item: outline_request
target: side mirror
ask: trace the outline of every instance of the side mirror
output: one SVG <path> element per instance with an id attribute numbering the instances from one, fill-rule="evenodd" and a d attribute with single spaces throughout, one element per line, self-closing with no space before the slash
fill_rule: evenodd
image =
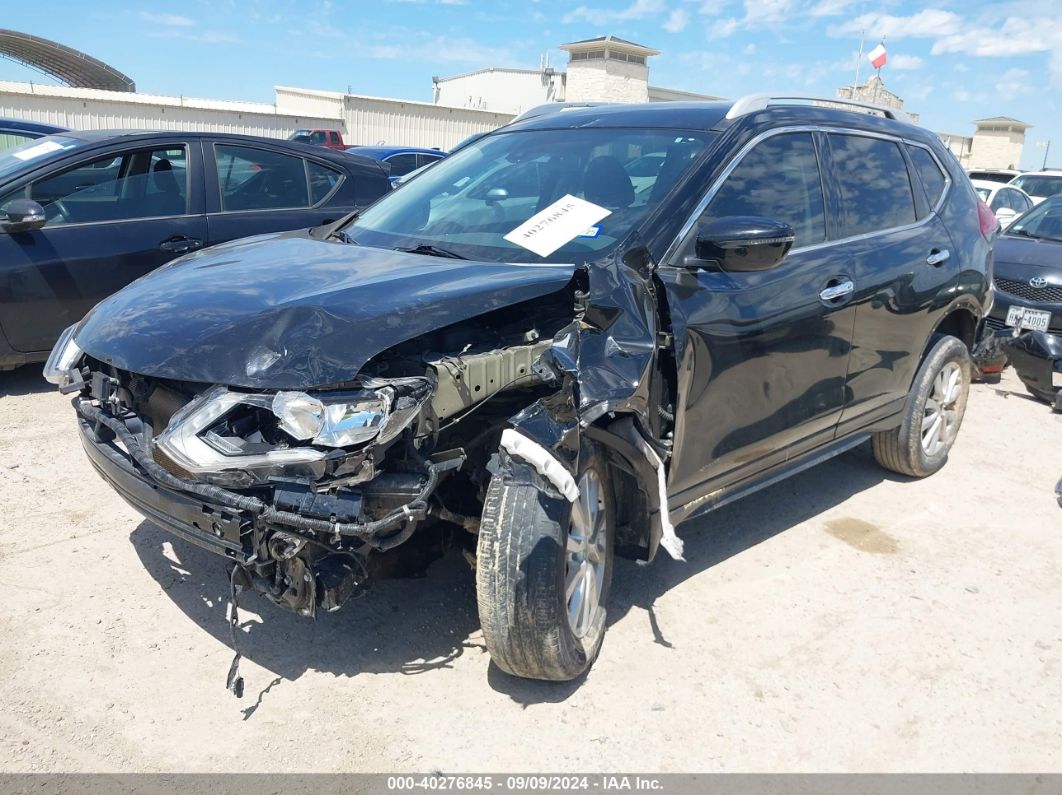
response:
<path id="1" fill-rule="evenodd" d="M 485 201 L 489 204 L 498 202 L 508 198 L 508 191 L 504 188 L 492 188 L 485 193 Z"/>
<path id="2" fill-rule="evenodd" d="M 37 202 L 27 199 L 15 199 L 6 203 L 0 210 L 0 231 L 11 233 L 25 232 L 39 229 L 43 227 L 47 220 L 44 208 Z"/>
<path id="3" fill-rule="evenodd" d="M 725 271 L 743 272 L 767 270 L 778 264 L 786 255 L 794 243 L 795 233 L 790 225 L 767 218 L 751 216 L 728 216 L 707 221 L 701 224 L 697 233 L 694 254 L 684 257 L 683 266 L 690 268 L 699 268 L 715 266 Z"/>

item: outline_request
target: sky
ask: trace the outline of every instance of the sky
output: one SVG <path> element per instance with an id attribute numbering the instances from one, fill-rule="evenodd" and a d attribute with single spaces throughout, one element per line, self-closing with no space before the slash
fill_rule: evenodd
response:
<path id="1" fill-rule="evenodd" d="M 650 60 L 650 84 L 728 97 L 761 92 L 829 97 L 854 79 L 861 34 L 865 34 L 867 52 L 884 38 L 889 60 L 881 73 L 886 86 L 905 100 L 905 108 L 920 113 L 922 124 L 937 132 L 972 135 L 974 119 L 1006 115 L 1030 123 L 1022 164 L 1025 169 L 1042 167 L 1046 141 L 1053 141 L 1048 166 L 1062 167 L 1062 115 L 1058 114 L 1062 78 L 1062 0 L 948 0 L 915 2 L 908 0 L 540 0 L 186 0 L 173 4 L 55 0 L 44 4 L 6 2 L 2 27 L 44 36 L 96 56 L 134 79 L 139 92 L 272 102 L 274 84 L 431 101 L 433 75 L 446 76 L 493 66 L 536 68 L 547 54 L 553 66 L 564 67 L 565 57 L 558 44 L 608 33 L 658 49 L 662 54 Z M 0 80 L 55 82 L 16 63 L 0 59 Z M 873 70 L 864 59 L 862 80 Z"/>

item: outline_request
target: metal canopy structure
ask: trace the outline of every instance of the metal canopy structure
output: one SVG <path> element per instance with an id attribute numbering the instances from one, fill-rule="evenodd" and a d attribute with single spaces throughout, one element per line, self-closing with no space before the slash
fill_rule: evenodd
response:
<path id="1" fill-rule="evenodd" d="M 0 55 L 47 74 L 72 87 L 128 92 L 135 92 L 135 82 L 116 69 L 86 54 L 50 40 L 12 30 L 0 29 Z"/>

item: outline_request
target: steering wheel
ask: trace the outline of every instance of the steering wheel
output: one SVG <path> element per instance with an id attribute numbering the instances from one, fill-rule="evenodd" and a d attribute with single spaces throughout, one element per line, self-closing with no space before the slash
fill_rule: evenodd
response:
<path id="1" fill-rule="evenodd" d="M 48 205 L 49 208 L 54 208 L 56 212 L 56 217 L 60 218 L 63 222 L 69 222 L 71 217 L 68 209 L 65 205 L 62 200 L 58 199 Z"/>

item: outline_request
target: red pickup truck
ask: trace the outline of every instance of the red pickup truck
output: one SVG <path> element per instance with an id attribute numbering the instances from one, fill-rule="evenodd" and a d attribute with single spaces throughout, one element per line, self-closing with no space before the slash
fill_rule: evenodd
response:
<path id="1" fill-rule="evenodd" d="M 288 138 L 289 141 L 318 145 L 339 150 L 344 150 L 348 148 L 344 141 L 341 133 L 335 130 L 321 129 L 299 129 L 292 133 Z"/>

